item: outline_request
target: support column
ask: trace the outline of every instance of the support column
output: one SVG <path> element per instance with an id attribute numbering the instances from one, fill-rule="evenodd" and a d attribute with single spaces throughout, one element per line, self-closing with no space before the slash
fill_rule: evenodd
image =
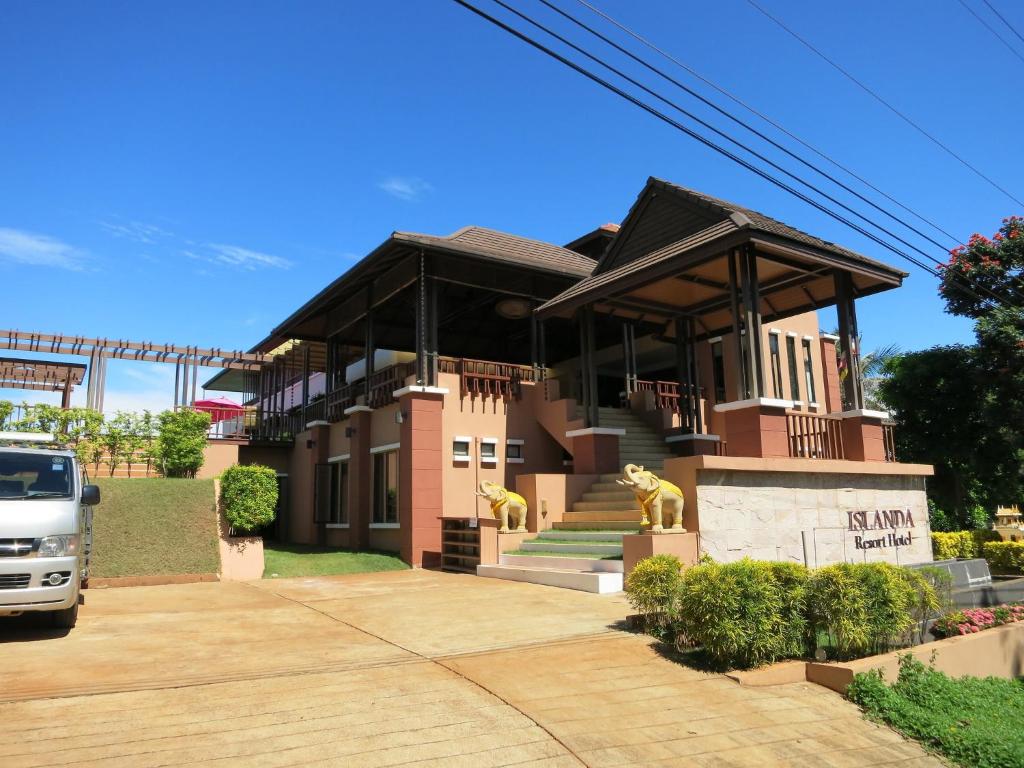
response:
<path id="1" fill-rule="evenodd" d="M 369 405 L 370 393 L 370 382 L 372 374 L 374 371 L 374 351 L 375 353 L 373 298 L 372 290 L 368 287 L 367 292 L 367 311 L 365 319 L 366 326 L 364 350 L 364 396 L 366 404 Z"/>
<path id="2" fill-rule="evenodd" d="M 834 274 L 834 283 L 836 292 L 839 329 L 839 342 L 844 367 L 846 374 L 842 381 L 843 410 L 862 410 L 864 406 L 858 344 L 858 332 L 855 308 L 854 289 L 851 274 L 836 270 Z"/>
<path id="3" fill-rule="evenodd" d="M 326 520 L 329 520 L 329 512 L 322 521 L 318 519 L 318 509 L 329 509 L 331 491 L 328 474 L 326 483 L 318 484 L 318 466 L 327 464 L 329 456 L 329 421 L 317 420 L 304 425 L 310 434 L 307 443 L 309 467 L 309 475 L 313 484 L 311 497 L 313 497 L 311 543 L 325 547 L 327 540 Z M 291 525 L 296 522 L 293 515 Z"/>
<path id="4" fill-rule="evenodd" d="M 852 410 L 841 413 L 844 458 L 853 461 L 887 461 L 882 422 L 890 415 L 884 412 L 867 410 Z"/>
<path id="5" fill-rule="evenodd" d="M 572 441 L 573 469 L 574 474 L 607 474 L 619 472 L 621 468 L 619 464 L 619 438 L 627 433 L 624 429 L 612 428 L 591 427 L 567 432 L 565 436 Z"/>
<path id="6" fill-rule="evenodd" d="M 71 406 L 71 400 L 72 384 L 71 377 L 69 374 L 65 380 L 64 386 L 62 392 L 62 397 L 61 408 L 65 410 L 69 409 Z"/>
<path id="7" fill-rule="evenodd" d="M 306 423 L 309 398 L 310 353 L 308 343 L 304 343 L 303 348 L 301 396 L 301 411 L 303 424 Z M 322 414 L 326 416 L 326 409 L 324 409 Z"/>
<path id="8" fill-rule="evenodd" d="M 594 358 L 595 345 L 594 330 L 594 315 L 592 307 L 586 306 L 579 311 L 580 338 L 580 359 L 582 392 L 581 403 L 583 408 L 584 424 L 586 428 L 595 428 L 599 426 L 599 413 L 597 389 L 597 373 Z"/>
<path id="9" fill-rule="evenodd" d="M 735 372 L 738 400 L 743 400 L 750 397 L 749 377 L 747 367 L 747 357 L 744 349 L 742 329 L 742 314 L 739 289 L 739 282 L 737 266 L 739 255 L 737 251 L 729 252 L 728 259 L 729 285 L 732 328 L 736 354 L 736 365 Z"/>
<path id="10" fill-rule="evenodd" d="M 752 246 L 746 245 L 741 253 L 740 260 L 743 303 L 743 324 L 746 334 L 745 366 L 750 397 L 757 398 L 764 396 L 764 388 L 761 321 L 756 254 Z"/>
<path id="11" fill-rule="evenodd" d="M 356 549 L 363 550 L 369 548 L 369 527 L 372 517 L 372 479 L 371 430 L 372 409 L 364 405 L 355 405 L 344 410 L 344 414 L 347 418 L 346 433 L 349 438 L 349 473 L 348 504 L 351 546 Z"/>
<path id="12" fill-rule="evenodd" d="M 399 500 L 400 554 L 403 560 L 414 567 L 436 567 L 440 565 L 441 543 L 441 518 L 443 511 L 442 457 L 443 453 L 442 424 L 443 402 L 448 390 L 443 388 L 420 386 L 408 386 L 394 392 L 402 417 L 400 433 L 399 474 Z"/>
<path id="13" fill-rule="evenodd" d="M 839 340 L 838 336 L 827 334 L 821 334 L 819 342 L 824 380 L 822 384 L 826 413 L 833 413 L 842 411 L 842 397 L 836 345 Z"/>
<path id="14" fill-rule="evenodd" d="M 753 398 L 715 405 L 715 411 L 725 413 L 725 439 L 728 445 L 728 456 L 764 458 L 780 458 L 789 456 L 789 446 L 786 410 L 793 407 L 793 401 L 765 398 Z"/>

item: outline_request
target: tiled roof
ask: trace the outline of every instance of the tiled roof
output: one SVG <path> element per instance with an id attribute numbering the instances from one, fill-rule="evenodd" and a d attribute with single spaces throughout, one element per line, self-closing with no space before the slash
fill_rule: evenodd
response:
<path id="1" fill-rule="evenodd" d="M 590 275 L 594 268 L 594 261 L 570 250 L 548 243 L 477 226 L 467 226 L 450 235 L 442 237 L 408 232 L 395 232 L 392 237 L 398 241 L 440 248 L 450 251 L 549 271 L 573 277 L 585 277 Z"/>
<path id="2" fill-rule="evenodd" d="M 718 211 L 726 216 L 736 213 L 744 214 L 751 221 L 751 228 L 778 235 L 803 244 L 839 255 L 845 258 L 853 259 L 906 276 L 907 274 L 888 265 L 874 260 L 836 244 L 814 236 L 759 212 L 668 181 L 651 177 L 650 182 L 688 197 L 692 200 Z"/>

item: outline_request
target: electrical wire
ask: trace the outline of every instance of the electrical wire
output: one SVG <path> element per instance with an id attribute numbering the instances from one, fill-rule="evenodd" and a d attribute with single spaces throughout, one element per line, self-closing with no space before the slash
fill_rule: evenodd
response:
<path id="1" fill-rule="evenodd" d="M 539 0 L 542 4 L 556 12 L 604 42 L 716 111 L 723 116 L 744 128 L 785 154 L 843 189 L 897 223 L 905 227 L 942 250 L 947 250 L 944 245 L 866 197 L 841 181 L 752 126 L 641 58 L 609 38 L 547 0 Z M 899 240 L 939 266 L 942 262 L 903 240 Z"/>
<path id="2" fill-rule="evenodd" d="M 585 0 L 575 0 L 580 4 L 640 43 L 685 71 L 695 78 L 770 125 L 832 165 L 943 235 L 957 245 L 964 244 L 961 240 L 937 224 L 882 190 L 857 173 L 787 129 L 778 122 L 741 99 L 624 24 Z"/>
<path id="3" fill-rule="evenodd" d="M 787 192 L 935 277 L 942 277 L 938 271 L 838 213 L 736 154 L 598 75 L 555 51 L 465 0 L 452 1 L 595 83 L 615 94 L 665 123 L 673 127 L 774 185 Z M 986 302 L 968 285 L 961 285 L 961 289 L 979 301 Z M 591 56 L 577 46 L 566 42 L 571 47 Z M 529 18 L 514 9 L 510 9 L 522 18 Z M 872 223 L 875 228 L 885 231 L 880 225 Z M 539 23 L 530 20 L 531 24 L 544 28 Z M 495 0 L 503 7 L 510 8 L 499 0 Z M 653 94 L 663 101 L 668 101 L 663 97 Z M 558 35 L 551 33 L 554 37 L 565 40 Z M 650 91 L 640 83 L 640 88 Z M 997 301 L 1006 301 L 997 296 Z"/>
<path id="4" fill-rule="evenodd" d="M 850 213 L 928 259 L 940 267 L 944 264 L 912 244 L 801 178 L 790 172 L 759 153 L 694 115 L 683 108 L 585 50 L 579 46 L 501 0 L 493 0 L 498 5 L 625 80 L 730 142 L 782 173 Z M 867 234 L 880 244 L 936 277 L 941 277 L 937 271 L 847 220 L 841 217 L 841 221 L 853 226 L 863 234 Z M 985 300 L 976 294 L 960 275 L 956 278 L 963 288 L 980 301 Z M 980 287 L 998 301 L 1004 300 L 985 288 Z M 820 209 L 835 216 L 834 212 L 821 205 Z M 800 195 L 801 193 L 786 186 L 788 190 Z M 712 143 L 712 148 L 723 149 Z M 806 201 L 812 201 L 805 196 L 801 197 Z M 537 41 L 527 38 L 533 44 Z M 766 176 L 775 181 L 774 177 Z"/>
<path id="5" fill-rule="evenodd" d="M 925 137 L 979 177 L 1006 196 L 1019 206 L 1024 207 L 1024 202 L 1015 196 L 958 154 L 945 144 L 862 82 L 841 66 L 762 7 L 754 0 L 746 0 L 749 4 L 789 34 L 872 97 Z"/>
<path id="6" fill-rule="evenodd" d="M 1024 42 L 1024 37 L 988 0 L 981 0 L 1003 23 L 1017 38 Z"/>
<path id="7" fill-rule="evenodd" d="M 958 0 L 961 6 L 966 10 L 983 26 L 1007 48 L 1010 52 L 1024 63 L 1024 56 L 1011 45 L 1002 35 L 963 0 Z"/>

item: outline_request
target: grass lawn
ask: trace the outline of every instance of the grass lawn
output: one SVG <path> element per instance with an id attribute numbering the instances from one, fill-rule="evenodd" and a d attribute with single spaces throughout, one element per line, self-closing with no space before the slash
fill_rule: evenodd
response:
<path id="1" fill-rule="evenodd" d="M 219 569 L 218 541 L 213 480 L 151 478 L 141 479 L 96 478 L 94 482 L 101 488 L 101 502 L 94 510 L 94 538 L 91 576 L 102 577 L 204 573 L 217 573 Z"/>
<path id="2" fill-rule="evenodd" d="M 863 708 L 870 718 L 887 724 L 903 734 L 920 742 L 925 748 L 939 753 L 958 765 L 973 768 L 1024 766 L 1024 684 L 1019 680 L 964 677 L 955 679 L 926 667 L 908 655 L 901 660 L 898 680 L 890 686 L 877 674 L 858 674 L 848 689 L 847 695 Z"/>
<path id="3" fill-rule="evenodd" d="M 378 552 L 355 551 L 307 546 L 272 543 L 265 543 L 264 550 L 265 565 L 264 578 L 278 578 L 332 575 L 383 571 L 402 570 L 410 567 L 395 554 Z"/>

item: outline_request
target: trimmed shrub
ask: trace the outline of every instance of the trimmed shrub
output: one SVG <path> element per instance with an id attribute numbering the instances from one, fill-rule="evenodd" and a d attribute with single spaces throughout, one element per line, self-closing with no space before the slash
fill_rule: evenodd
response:
<path id="1" fill-rule="evenodd" d="M 997 532 L 986 529 L 977 529 L 975 530 L 948 532 L 932 532 L 933 557 L 937 560 L 960 559 L 970 559 L 982 557 L 982 546 L 987 542 L 1002 540 Z"/>
<path id="2" fill-rule="evenodd" d="M 803 655 L 805 631 L 801 619 L 804 608 L 800 590 L 793 587 L 806 581 L 806 570 L 801 575 L 801 566 L 745 560 L 727 564 L 708 563 L 696 566 L 684 572 L 679 590 L 677 630 L 688 643 L 701 646 L 714 663 L 735 667 L 753 667 L 789 657 Z"/>
<path id="3" fill-rule="evenodd" d="M 1019 574 L 1024 573 L 1024 542 L 1016 541 L 994 541 L 983 544 L 982 549 L 982 555 L 988 563 L 991 572 L 998 574 Z"/>
<path id="4" fill-rule="evenodd" d="M 275 471 L 268 467 L 257 465 L 236 465 L 225 470 L 220 476 L 220 501 L 227 520 L 233 530 L 239 532 L 253 532 L 269 524 L 274 521 L 278 494 L 277 480 Z"/>
<path id="5" fill-rule="evenodd" d="M 816 635 L 820 632 L 825 634 L 829 643 L 840 656 L 847 657 L 868 646 L 868 623 L 866 599 L 861 585 L 848 564 L 836 564 L 821 568 L 813 572 L 808 584 L 807 599 L 810 620 Z"/>
<path id="6" fill-rule="evenodd" d="M 656 627 L 664 628 L 674 614 L 678 590 L 682 578 L 681 573 L 682 564 L 676 556 L 667 554 L 659 554 L 639 561 L 626 579 L 624 591 L 631 604 L 644 618 L 646 628 L 650 630 Z"/>

